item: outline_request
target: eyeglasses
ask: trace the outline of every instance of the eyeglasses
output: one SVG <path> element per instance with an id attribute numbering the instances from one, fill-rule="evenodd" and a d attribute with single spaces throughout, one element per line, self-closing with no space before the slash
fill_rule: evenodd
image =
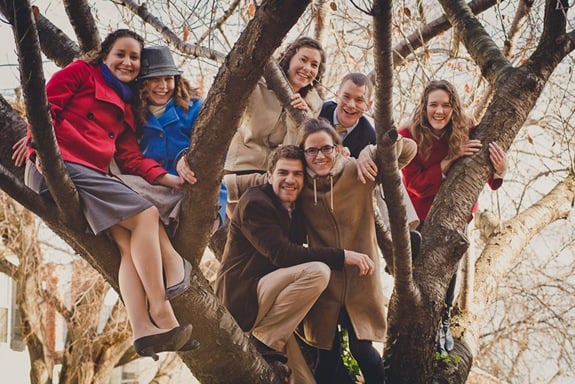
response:
<path id="1" fill-rule="evenodd" d="M 308 157 L 312 158 L 317 156 L 321 150 L 322 154 L 327 155 L 333 153 L 335 146 L 333 145 L 325 145 L 320 148 L 312 147 L 304 149 L 304 153 L 306 157 Z"/>

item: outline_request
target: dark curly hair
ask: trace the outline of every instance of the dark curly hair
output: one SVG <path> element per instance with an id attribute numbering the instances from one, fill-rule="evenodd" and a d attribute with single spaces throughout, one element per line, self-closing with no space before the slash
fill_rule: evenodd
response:
<path id="1" fill-rule="evenodd" d="M 135 32 L 128 29 L 119 29 L 115 31 L 107 35 L 107 36 L 101 44 L 100 48 L 87 53 L 83 58 L 87 63 L 94 65 L 98 65 L 102 64 L 104 59 L 108 54 L 112 48 L 114 44 L 118 39 L 127 37 L 132 38 L 139 42 L 142 49 L 144 46 L 144 39 L 140 35 Z"/>
<path id="2" fill-rule="evenodd" d="M 300 48 L 306 47 L 320 51 L 321 60 L 319 66 L 317 75 L 311 84 L 303 88 L 299 91 L 302 97 L 305 97 L 309 91 L 319 83 L 325 71 L 326 63 L 326 55 L 320 43 L 315 39 L 308 37 L 300 37 L 289 45 L 280 56 L 279 61 L 279 65 L 287 76 L 289 68 L 290 61 Z"/>

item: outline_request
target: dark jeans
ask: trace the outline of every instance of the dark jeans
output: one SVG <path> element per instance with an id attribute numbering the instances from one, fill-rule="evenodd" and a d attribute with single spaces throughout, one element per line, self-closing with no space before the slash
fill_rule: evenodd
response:
<path id="1" fill-rule="evenodd" d="M 353 383 L 356 382 L 350 378 L 346 368 L 343 364 L 341 353 L 341 335 L 337 333 L 331 350 L 319 350 L 317 363 L 314 374 L 318 384 Z M 358 363 L 364 377 L 377 377 L 379 370 L 381 359 L 380 355 L 373 346 L 371 341 L 365 340 L 358 340 L 350 321 L 346 310 L 342 309 L 339 318 L 339 325 L 348 331 L 349 347 L 352 355 Z M 369 380 L 365 382 L 369 384 Z"/>

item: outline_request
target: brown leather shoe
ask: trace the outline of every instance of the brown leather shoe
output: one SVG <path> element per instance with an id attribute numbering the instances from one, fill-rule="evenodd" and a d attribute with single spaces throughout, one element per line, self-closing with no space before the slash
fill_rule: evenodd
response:
<path id="1" fill-rule="evenodd" d="M 268 363 L 275 372 L 282 382 L 287 383 L 289 382 L 289 378 L 292 372 L 288 365 L 279 361 L 270 361 L 272 362 L 268 362 Z"/>
<path id="2" fill-rule="evenodd" d="M 274 361 L 278 361 L 284 364 L 287 363 L 287 356 L 283 353 L 273 349 L 262 342 L 258 339 L 251 335 L 250 335 L 249 339 L 252 344 L 256 349 L 268 363 Z"/>

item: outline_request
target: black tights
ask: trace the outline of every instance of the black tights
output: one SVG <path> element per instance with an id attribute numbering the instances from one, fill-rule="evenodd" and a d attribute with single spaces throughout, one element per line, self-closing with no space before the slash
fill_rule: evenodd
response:
<path id="1" fill-rule="evenodd" d="M 378 377 L 378 373 L 380 368 L 381 357 L 377 351 L 369 340 L 358 340 L 346 310 L 342 309 L 339 318 L 339 325 L 348 331 L 349 347 L 352 355 L 357 362 L 365 378 L 374 377 Z M 319 350 L 317 363 L 315 371 L 315 377 L 318 384 L 327 384 L 340 383 L 343 375 L 348 375 L 341 357 L 341 335 L 337 332 L 331 350 Z M 365 382 L 369 384 L 370 380 Z M 348 381 L 352 383 L 355 381 Z"/>

